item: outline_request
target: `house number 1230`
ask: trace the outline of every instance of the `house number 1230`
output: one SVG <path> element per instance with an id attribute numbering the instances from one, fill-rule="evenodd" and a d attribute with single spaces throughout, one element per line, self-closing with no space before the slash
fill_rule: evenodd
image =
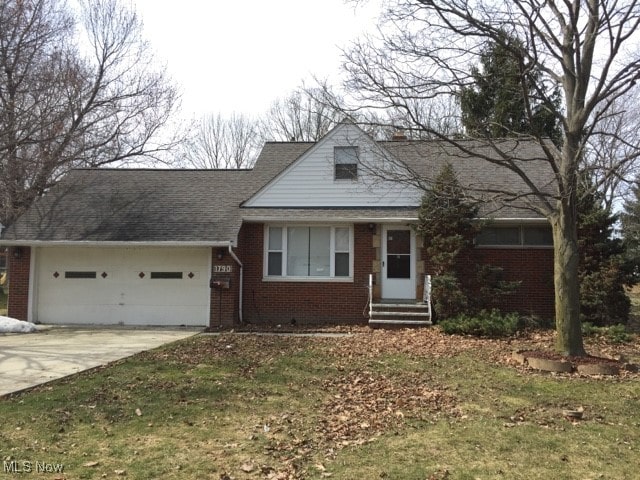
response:
<path id="1" fill-rule="evenodd" d="M 232 271 L 232 266 L 228 265 L 215 265 L 213 271 L 215 273 L 231 273 Z"/>

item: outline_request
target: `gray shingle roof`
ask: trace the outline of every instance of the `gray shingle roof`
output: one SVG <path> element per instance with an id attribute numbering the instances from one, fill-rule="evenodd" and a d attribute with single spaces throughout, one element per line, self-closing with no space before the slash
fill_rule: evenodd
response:
<path id="1" fill-rule="evenodd" d="M 403 162 L 421 179 L 423 186 L 427 187 L 432 184 L 446 163 L 450 163 L 456 172 L 458 179 L 472 200 L 483 200 L 479 215 L 486 217 L 517 218 L 540 218 L 539 214 L 530 209 L 541 206 L 540 200 L 531 194 L 531 189 L 517 173 L 487 159 L 499 160 L 501 154 L 507 154 L 512 161 L 524 171 L 535 187 L 547 195 L 553 195 L 553 172 L 539 145 L 533 142 L 507 139 L 493 141 L 493 146 L 487 142 L 482 143 L 476 140 L 464 140 L 456 142 L 460 147 L 444 141 L 401 141 L 379 142 L 387 151 L 397 159 Z"/>
<path id="2" fill-rule="evenodd" d="M 10 227 L 3 236 L 7 240 L 22 239 L 36 241 L 102 241 L 158 242 L 162 241 L 191 242 L 207 241 L 216 243 L 235 240 L 240 224 L 238 206 L 241 200 L 252 191 L 251 171 L 177 170 L 150 170 L 99 169 L 95 170 L 74 170 Z"/>
<path id="3" fill-rule="evenodd" d="M 266 218 L 283 219 L 297 218 L 310 221 L 336 218 L 366 221 L 370 219 L 415 218 L 417 209 L 353 208 L 284 209 L 242 208 L 243 203 L 315 144 L 310 142 L 270 142 L 265 145 L 253 170 L 162 170 L 140 169 L 89 169 L 72 171 L 2 234 L 2 239 L 11 242 L 195 242 L 211 244 L 235 241 L 242 221 L 259 221 Z M 522 181 L 510 172 L 492 167 L 472 157 L 457 154 L 438 142 L 381 142 L 387 150 L 425 178 L 434 178 L 447 160 L 457 169 L 462 185 L 500 184 L 506 182 L 512 186 Z M 535 218 L 540 215 L 500 205 L 499 217 Z M 547 167 L 541 163 L 527 162 L 527 168 L 533 168 L 536 180 L 543 186 L 549 179 Z M 526 158 L 535 157 L 535 149 L 519 148 Z"/>

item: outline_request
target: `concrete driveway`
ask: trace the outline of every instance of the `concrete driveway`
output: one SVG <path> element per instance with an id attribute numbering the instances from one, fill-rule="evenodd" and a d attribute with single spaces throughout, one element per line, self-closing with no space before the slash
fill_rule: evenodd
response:
<path id="1" fill-rule="evenodd" d="M 202 329 L 186 328 L 164 328 L 72 327 L 45 327 L 36 333 L 28 334 L 0 334 L 0 396 L 15 392 L 92 368 L 199 333 Z"/>

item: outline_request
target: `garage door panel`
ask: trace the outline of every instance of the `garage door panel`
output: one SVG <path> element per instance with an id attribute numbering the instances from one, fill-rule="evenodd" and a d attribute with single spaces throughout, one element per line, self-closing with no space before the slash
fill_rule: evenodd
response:
<path id="1" fill-rule="evenodd" d="M 87 323 L 143 325 L 208 325 L 210 292 L 208 283 L 210 258 L 210 249 L 203 248 L 41 248 L 38 255 L 37 282 L 37 319 L 44 323 Z M 70 272 L 77 276 L 78 272 L 95 272 L 95 278 L 67 278 Z M 182 278 L 152 278 L 156 276 L 176 276 L 179 271 Z"/>

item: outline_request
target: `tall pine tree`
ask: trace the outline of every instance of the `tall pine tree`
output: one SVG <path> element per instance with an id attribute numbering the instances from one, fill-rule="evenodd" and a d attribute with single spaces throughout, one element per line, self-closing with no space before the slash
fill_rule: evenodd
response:
<path id="1" fill-rule="evenodd" d="M 561 137 L 561 132 L 556 113 L 560 104 L 560 92 L 558 86 L 547 86 L 542 84 L 542 75 L 537 71 L 528 69 L 524 63 L 523 44 L 519 39 L 511 37 L 506 32 L 504 46 L 493 41 L 487 44 L 482 54 L 480 67 L 472 67 L 471 72 L 475 84 L 463 89 L 459 94 L 459 100 L 462 113 L 462 123 L 469 135 L 491 138 L 499 138 L 516 136 L 522 134 L 533 135 L 559 142 Z M 552 104 L 545 103 L 537 93 L 540 88 L 552 90 Z"/>
<path id="2" fill-rule="evenodd" d="M 632 197 L 628 198 L 624 203 L 624 210 L 621 216 L 621 220 L 623 240 L 625 248 L 625 256 L 633 274 L 634 283 L 640 282 L 640 176 L 635 181 L 631 188 Z"/>
<path id="3" fill-rule="evenodd" d="M 601 326 L 623 323 L 627 323 L 630 309 L 630 302 L 623 287 L 634 283 L 633 270 L 629 261 L 625 258 L 623 241 L 614 235 L 614 226 L 618 218 L 608 212 L 599 193 L 595 193 L 588 179 L 583 179 L 580 189 L 578 208 L 578 238 L 580 259 L 579 272 L 581 303 L 580 308 L 581 320 Z"/>

